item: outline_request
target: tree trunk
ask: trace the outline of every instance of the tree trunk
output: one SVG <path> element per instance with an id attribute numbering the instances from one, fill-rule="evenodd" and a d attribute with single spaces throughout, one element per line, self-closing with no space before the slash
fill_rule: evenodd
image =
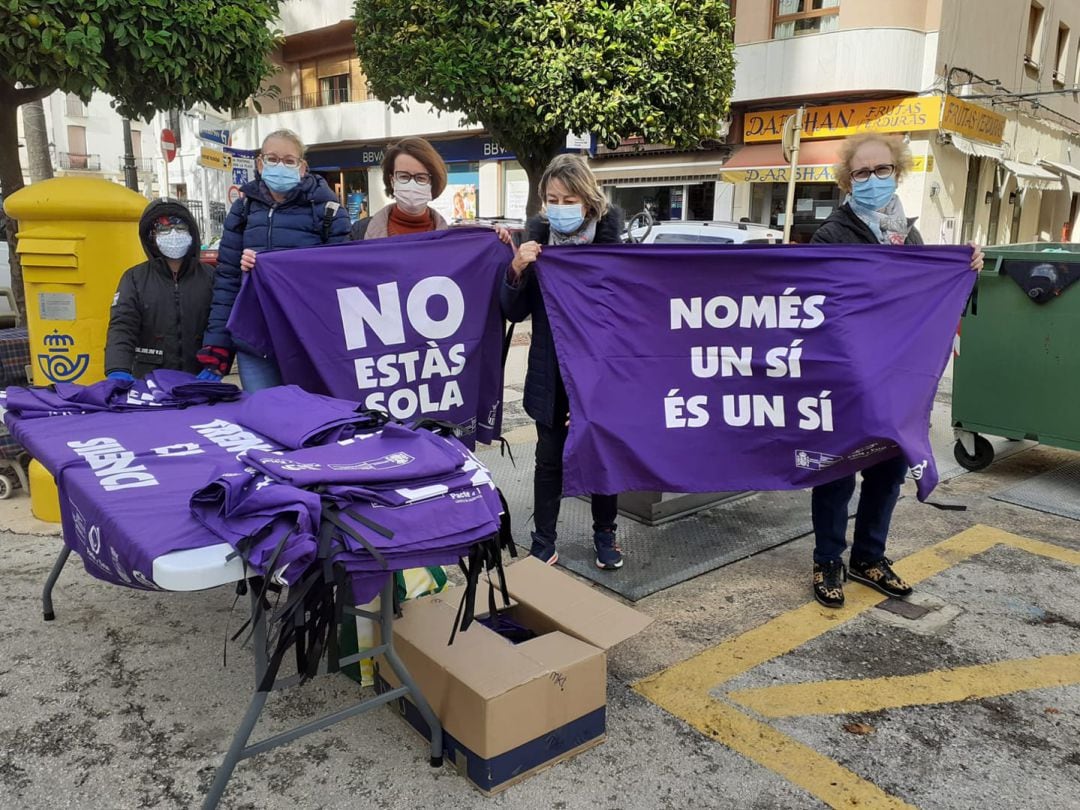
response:
<path id="1" fill-rule="evenodd" d="M 22 171 L 19 154 L 17 127 L 17 104 L 0 96 L 0 191 L 5 201 L 14 193 L 24 186 Z M 11 284 L 21 322 L 25 322 L 26 309 L 21 267 L 16 250 L 17 223 L 12 217 L 6 217 L 6 238 L 9 249 L 9 256 Z"/>
<path id="2" fill-rule="evenodd" d="M 22 106 L 24 128 L 27 150 L 29 172 L 31 183 L 54 178 L 53 169 L 49 147 L 49 141 L 42 98 L 28 103 Z"/>
<path id="3" fill-rule="evenodd" d="M 8 84 L 0 84 L 0 194 L 5 200 L 24 186 L 18 143 L 17 122 L 17 110 L 20 105 L 44 98 L 53 91 L 48 88 L 32 88 L 18 89 Z M 6 217 L 6 236 L 10 253 L 11 285 L 16 299 L 18 312 L 24 324 L 26 315 L 25 294 L 22 278 L 22 270 L 16 250 L 17 223 L 10 217 Z"/>
<path id="4" fill-rule="evenodd" d="M 523 144 L 512 138 L 503 135 L 496 127 L 488 126 L 487 128 L 496 143 L 514 153 L 518 162 L 527 173 L 529 184 L 529 190 L 525 217 L 531 217 L 539 212 L 542 202 L 539 191 L 539 184 L 545 170 L 552 159 L 559 153 L 566 141 L 566 132 L 553 133 L 547 140 L 540 142 L 531 142 Z"/>
<path id="5" fill-rule="evenodd" d="M 132 138 L 131 123 L 129 119 L 124 118 L 122 123 L 123 127 L 124 151 L 123 166 L 126 186 L 135 192 L 139 192 L 137 169 L 135 163 Z"/>

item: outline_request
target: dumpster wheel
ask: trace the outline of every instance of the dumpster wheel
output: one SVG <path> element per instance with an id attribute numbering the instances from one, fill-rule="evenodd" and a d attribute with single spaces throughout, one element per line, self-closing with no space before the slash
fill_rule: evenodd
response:
<path id="1" fill-rule="evenodd" d="M 994 449 L 990 442 L 979 434 L 974 434 L 974 455 L 968 454 L 961 441 L 957 439 L 954 445 L 954 457 L 961 466 L 970 471 L 979 471 L 988 467 L 994 459 L 995 453 Z"/>

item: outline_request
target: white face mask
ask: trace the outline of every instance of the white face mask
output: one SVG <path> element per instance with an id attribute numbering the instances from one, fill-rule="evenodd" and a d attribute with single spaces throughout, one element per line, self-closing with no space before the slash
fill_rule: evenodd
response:
<path id="1" fill-rule="evenodd" d="M 394 198 L 399 207 L 407 213 L 415 215 L 423 212 L 432 198 L 431 184 L 422 185 L 413 180 L 406 183 L 401 183 L 394 180 Z"/>
<path id="2" fill-rule="evenodd" d="M 177 260 L 185 257 L 188 253 L 192 244 L 192 237 L 190 233 L 185 233 L 174 231 L 167 233 L 155 236 L 157 247 L 166 258 Z"/>

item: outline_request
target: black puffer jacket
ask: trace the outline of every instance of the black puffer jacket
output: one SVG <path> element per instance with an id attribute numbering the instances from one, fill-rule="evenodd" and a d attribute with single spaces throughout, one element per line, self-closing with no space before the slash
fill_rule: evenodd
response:
<path id="1" fill-rule="evenodd" d="M 836 209 L 812 236 L 811 243 L 845 244 L 880 244 L 869 227 L 855 213 L 846 202 Z M 912 225 L 905 244 L 910 245 L 921 245 L 925 243 L 920 234 L 913 224 L 915 220 L 910 218 Z"/>
<path id="2" fill-rule="evenodd" d="M 105 372 L 120 370 L 141 378 L 154 369 L 165 368 L 198 373 L 203 368 L 194 357 L 203 344 L 203 334 L 209 316 L 214 280 L 212 268 L 197 261 L 201 243 L 197 224 L 186 207 L 175 201 L 156 200 L 148 206 L 139 223 L 139 234 L 149 260 L 128 270 L 121 277 L 111 310 L 105 356 Z M 155 242 L 152 232 L 153 222 L 161 216 L 177 216 L 187 223 L 192 236 L 192 246 L 175 278 Z"/>
<path id="3" fill-rule="evenodd" d="M 503 314 L 510 321 L 519 322 L 532 315 L 532 335 L 529 353 L 523 404 L 526 411 L 534 420 L 550 428 L 555 422 L 557 400 L 565 404 L 565 393 L 558 367 L 555 347 L 538 280 L 531 268 L 527 268 L 517 288 L 504 281 L 500 297 Z M 593 244 L 614 244 L 620 242 L 624 227 L 622 211 L 613 205 L 598 223 Z M 538 216 L 527 221 L 524 242 L 535 241 L 543 245 L 548 245 L 550 230 L 549 223 Z"/>

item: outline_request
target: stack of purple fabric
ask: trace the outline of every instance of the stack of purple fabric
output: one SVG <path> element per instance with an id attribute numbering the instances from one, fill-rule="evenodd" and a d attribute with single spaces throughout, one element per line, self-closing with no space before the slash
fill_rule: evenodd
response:
<path id="1" fill-rule="evenodd" d="M 59 383 L 46 387 L 8 387 L 4 393 L 1 401 L 7 412 L 16 418 L 24 419 L 106 412 L 135 412 L 156 409 L 173 409 L 239 399 L 241 391 L 238 387 L 229 383 L 200 381 L 193 375 L 181 371 L 158 370 L 139 380 L 105 380 L 86 386 L 73 383 Z"/>
<path id="2" fill-rule="evenodd" d="M 309 393 L 290 385 L 243 396 L 234 386 L 199 381 L 179 372 L 156 372 L 143 381 L 8 389 L 0 404 L 13 435 L 58 480 L 65 540 L 94 576 L 128 587 L 154 589 L 154 561 L 175 552 L 214 544 L 218 538 L 232 546 L 265 588 L 274 581 L 291 586 L 286 607 L 274 615 L 281 625 L 276 654 L 293 645 L 307 652 L 299 671 L 312 674 L 319 663 L 311 654 L 327 645 L 343 605 L 369 602 L 395 569 L 461 563 L 469 581 L 461 626 L 467 628 L 479 575 L 485 569 L 501 575 L 501 549 L 513 549 L 505 506 L 483 465 L 453 436 L 391 422 L 385 414 L 360 410 L 355 403 Z"/>
<path id="3" fill-rule="evenodd" d="M 417 566 L 451 564 L 468 555 L 473 545 L 498 535 L 504 511 L 501 498 L 484 466 L 455 438 L 366 416 L 367 423 L 360 422 L 354 405 L 289 386 L 257 392 L 244 402 L 242 424 L 286 447 L 282 450 L 251 450 L 191 497 L 192 513 L 206 528 L 235 546 L 255 569 L 294 586 L 320 555 L 348 574 L 356 604 L 374 598 L 391 571 Z M 318 554 L 320 531 L 328 515 L 334 524 L 324 535 L 330 542 L 322 555 Z"/>

